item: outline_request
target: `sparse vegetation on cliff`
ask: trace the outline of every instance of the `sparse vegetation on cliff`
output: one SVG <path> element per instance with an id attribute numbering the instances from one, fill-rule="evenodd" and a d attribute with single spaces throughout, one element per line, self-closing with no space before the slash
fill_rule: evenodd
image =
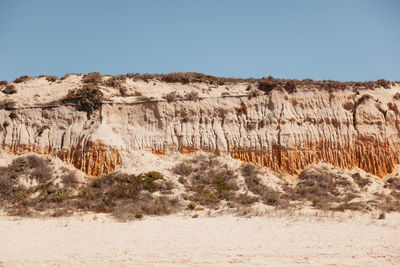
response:
<path id="1" fill-rule="evenodd" d="M 13 94 L 17 93 L 17 90 L 15 85 L 13 84 L 8 84 L 7 86 L 6 84 L 5 90 L 4 88 L 2 92 L 6 94 Z"/>
<path id="2" fill-rule="evenodd" d="M 123 82 L 125 82 L 126 78 L 126 76 L 122 74 L 120 75 L 116 75 L 111 77 L 104 82 L 105 85 L 119 89 L 120 88 L 121 88 Z"/>
<path id="3" fill-rule="evenodd" d="M 100 108 L 103 100 L 103 94 L 97 86 L 93 84 L 84 84 L 81 89 L 75 90 L 71 90 L 62 100 L 63 103 L 71 103 L 76 105 L 77 110 L 82 111 L 86 111 L 89 115 L 95 110 Z"/>
<path id="4" fill-rule="evenodd" d="M 168 101 L 166 102 L 173 102 L 177 101 L 179 97 L 177 93 L 174 91 L 169 93 L 162 97 L 166 100 Z"/>
<path id="5" fill-rule="evenodd" d="M 59 80 L 58 77 L 53 75 L 54 76 L 46 76 L 46 81 L 53 82 L 55 82 Z"/>
<path id="6" fill-rule="evenodd" d="M 15 79 L 14 82 L 15 83 L 20 83 L 31 79 L 33 78 L 27 75 L 22 75 L 24 76 L 21 76 Z"/>
<path id="7" fill-rule="evenodd" d="M 83 80 L 82 78 L 83 83 L 90 83 L 96 85 L 102 82 L 103 76 L 98 72 L 91 72 L 93 73 L 89 73 L 83 76 Z"/>

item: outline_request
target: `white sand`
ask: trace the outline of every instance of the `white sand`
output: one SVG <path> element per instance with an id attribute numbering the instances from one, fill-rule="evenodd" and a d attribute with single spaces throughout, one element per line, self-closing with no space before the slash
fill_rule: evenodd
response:
<path id="1" fill-rule="evenodd" d="M 400 266 L 400 215 L 390 215 L 384 220 L 377 220 L 365 215 L 352 218 L 347 215 L 338 215 L 342 218 L 306 216 L 285 216 L 242 218 L 228 216 L 191 218 L 178 216 L 158 217 L 149 217 L 143 220 L 123 223 L 113 221 L 108 217 L 97 215 L 75 216 L 68 218 L 40 219 L 28 219 L 16 220 L 11 217 L 0 216 L 0 265 L 11 266 L 75 266 L 79 265 L 92 266 L 220 266 L 229 264 L 239 266 L 390 266 Z"/>

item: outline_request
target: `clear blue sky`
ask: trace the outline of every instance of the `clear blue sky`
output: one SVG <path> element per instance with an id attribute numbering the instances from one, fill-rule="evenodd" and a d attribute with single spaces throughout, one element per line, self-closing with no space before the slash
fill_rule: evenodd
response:
<path id="1" fill-rule="evenodd" d="M 23 74 L 34 76 L 44 74 L 61 76 L 70 72 L 82 73 L 98 71 L 104 74 L 135 72 L 161 73 L 185 71 L 201 72 L 212 75 L 235 77 L 261 77 L 270 75 L 281 78 L 302 78 L 346 80 L 374 80 L 381 78 L 400 81 L 400 0 L 337 0 L 333 1 L 317 0 L 304 1 L 286 0 L 275 1 L 249 0 L 158 0 L 129 1 L 41 0 L 0 0 L 0 80 L 11 80 Z"/>

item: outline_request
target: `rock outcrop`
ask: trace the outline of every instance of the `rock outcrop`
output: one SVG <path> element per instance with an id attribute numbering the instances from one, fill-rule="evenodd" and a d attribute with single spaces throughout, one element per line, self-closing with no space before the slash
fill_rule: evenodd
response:
<path id="1" fill-rule="evenodd" d="M 267 94 L 249 98 L 246 90 L 248 83 L 234 85 L 233 94 L 216 97 L 203 89 L 210 85 L 187 84 L 189 85 L 169 84 L 158 81 L 152 86 L 159 87 L 161 92 L 152 100 L 145 100 L 139 96 L 122 97 L 116 89 L 102 88 L 108 100 L 103 103 L 100 110 L 95 111 L 89 118 L 85 112 L 76 111 L 73 106 L 22 106 L 0 110 L 0 142 L 2 149 L 10 153 L 19 154 L 32 151 L 57 157 L 90 175 L 96 176 L 115 171 L 132 150 L 147 150 L 159 154 L 175 151 L 186 153 L 201 150 L 224 155 L 270 168 L 275 171 L 292 175 L 296 175 L 310 164 L 323 161 L 339 167 L 348 169 L 358 167 L 381 178 L 392 172 L 395 166 L 400 163 L 399 101 L 395 95 L 400 89 L 397 84 L 389 89 L 381 88 L 360 91 L 349 89 L 330 92 L 311 87 L 298 88 L 296 92 L 289 94 L 284 89 L 275 89 Z M 167 102 L 160 97 L 173 90 L 196 90 L 200 92 L 200 100 L 178 100 L 174 102 Z M 144 83 L 134 82 L 124 84 L 130 90 L 145 92 Z M 229 89 L 229 84 L 220 87 Z"/>

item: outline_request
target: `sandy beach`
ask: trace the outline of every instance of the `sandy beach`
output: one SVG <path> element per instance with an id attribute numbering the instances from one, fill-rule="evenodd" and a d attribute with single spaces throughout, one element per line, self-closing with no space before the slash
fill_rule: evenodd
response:
<path id="1" fill-rule="evenodd" d="M 400 216 L 396 214 L 389 215 L 385 220 L 378 220 L 368 215 L 361 215 L 354 217 L 350 214 L 340 214 L 332 217 L 324 215 L 291 216 L 287 215 L 262 216 L 247 218 L 224 215 L 213 217 L 192 218 L 183 216 L 150 217 L 130 222 L 117 222 L 103 215 L 90 215 L 43 219 L 19 219 L 4 216 L 0 217 L 0 266 L 145 266 L 222 266 L 226 265 L 241 266 L 400 266 L 400 230 Z"/>

